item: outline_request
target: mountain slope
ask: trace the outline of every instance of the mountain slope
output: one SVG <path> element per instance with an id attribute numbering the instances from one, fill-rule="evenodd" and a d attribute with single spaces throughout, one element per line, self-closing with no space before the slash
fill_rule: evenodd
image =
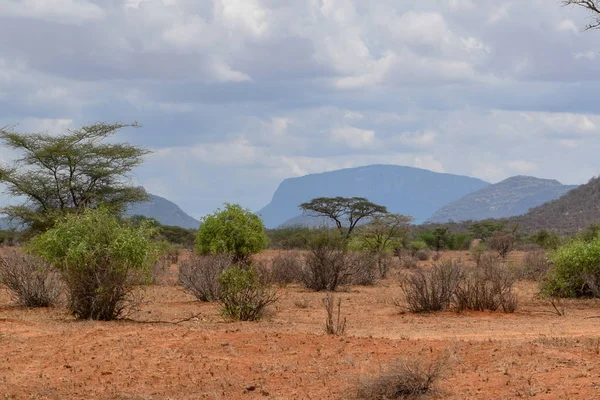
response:
<path id="1" fill-rule="evenodd" d="M 162 197 L 151 194 L 149 194 L 150 200 L 145 202 L 130 204 L 127 208 L 125 213 L 130 216 L 137 215 L 141 215 L 149 218 L 153 218 L 163 225 L 178 226 L 189 229 L 198 229 L 200 222 L 187 214 L 178 206 L 174 203 Z"/>
<path id="2" fill-rule="evenodd" d="M 558 198 L 577 187 L 564 185 L 557 181 L 526 176 L 515 176 L 472 193 L 468 194 L 456 201 L 444 206 L 433 214 L 426 222 L 441 223 L 452 221 L 458 222 L 471 220 L 476 221 L 491 218 L 505 218 L 525 214 L 532 208 Z"/>
<path id="3" fill-rule="evenodd" d="M 439 173 L 417 168 L 391 165 L 373 165 L 315 174 L 284 180 L 276 191 L 271 202 L 258 212 L 267 228 L 274 228 L 301 214 L 298 205 L 317 197 L 341 196 L 346 197 L 364 197 L 375 203 L 387 206 L 389 211 L 414 216 L 416 224 L 422 222 L 440 207 L 465 195 L 489 185 L 487 182 L 474 178 L 456 175 Z"/>
<path id="4" fill-rule="evenodd" d="M 570 235 L 575 234 L 583 230 L 591 224 L 600 224 L 600 177 L 596 177 L 591 179 L 588 183 L 580 186 L 570 191 L 563 196 L 557 199 L 530 210 L 527 214 L 510 219 L 510 222 L 518 223 L 523 231 L 529 233 L 544 229 L 551 230 Z"/>

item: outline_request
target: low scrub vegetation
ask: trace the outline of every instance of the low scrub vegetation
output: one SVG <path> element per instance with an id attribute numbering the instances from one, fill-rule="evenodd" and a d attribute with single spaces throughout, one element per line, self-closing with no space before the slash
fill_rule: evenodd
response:
<path id="1" fill-rule="evenodd" d="M 261 282 L 253 268 L 243 268 L 234 266 L 227 269 L 221 273 L 218 279 L 219 285 L 219 299 L 222 304 L 222 314 L 232 320 L 241 321 L 256 321 L 260 319 L 265 307 L 273 303 L 277 300 L 277 293 L 272 289 Z"/>
<path id="2" fill-rule="evenodd" d="M 296 252 L 287 252 L 278 255 L 273 258 L 271 265 L 271 275 L 273 283 L 277 284 L 283 287 L 292 284 L 301 282 L 301 280 L 304 262 L 301 255 Z"/>
<path id="3" fill-rule="evenodd" d="M 343 336 L 346 331 L 346 325 L 347 321 L 345 317 L 342 318 L 341 313 L 341 306 L 342 302 L 341 298 L 337 299 L 337 304 L 334 297 L 331 293 L 328 293 L 323 300 L 323 303 L 327 314 L 325 326 L 325 331 L 328 335 Z"/>
<path id="4" fill-rule="evenodd" d="M 488 254 L 483 257 L 480 262 L 475 268 L 467 270 L 463 276 L 455 291 L 455 305 L 458 310 L 488 311 L 496 311 L 500 309 L 504 312 L 511 313 L 515 311 L 517 307 L 517 300 L 516 296 L 513 292 L 513 288 L 515 281 L 514 275 L 506 268 L 498 258 Z"/>
<path id="5" fill-rule="evenodd" d="M 520 266 L 515 271 L 518 279 L 525 280 L 538 281 L 545 276 L 550 268 L 550 265 L 547 252 L 544 250 L 535 250 L 526 253 Z"/>
<path id="6" fill-rule="evenodd" d="M 541 287 L 541 293 L 550 297 L 600 297 L 600 235 L 595 238 L 591 239 L 583 237 L 575 239 L 561 247 L 550 256 L 550 262 L 552 266 L 544 278 Z"/>
<path id="7" fill-rule="evenodd" d="M 63 287 L 62 283 L 57 273 L 53 270 L 49 264 L 34 256 L 28 255 L 17 250 L 13 250 L 0 257 L 0 283 L 4 284 L 17 304 L 27 307 L 49 307 L 56 306 L 59 300 Z"/>
<path id="8" fill-rule="evenodd" d="M 72 214 L 58 221 L 54 227 L 33 239 L 29 246 L 31 250 L 59 271 L 68 291 L 69 307 L 73 315 L 79 319 L 112 320 L 122 316 L 130 304 L 132 292 L 137 285 L 149 283 L 151 279 L 150 273 L 157 249 L 151 238 L 155 232 L 154 229 L 143 224 L 138 227 L 124 225 L 107 209 L 86 210 L 82 215 Z"/>
<path id="9" fill-rule="evenodd" d="M 402 283 L 402 288 L 410 311 L 415 313 L 422 312 L 429 312 L 442 311 L 450 308 L 454 298 L 456 290 L 463 276 L 463 270 L 459 264 L 450 262 L 446 262 L 434 265 L 431 269 L 427 270 L 421 268 L 417 269 L 411 274 L 406 277 Z"/>
<path id="10" fill-rule="evenodd" d="M 441 357 L 430 363 L 426 363 L 420 360 L 410 359 L 402 359 L 398 360 L 389 366 L 377 376 L 359 380 L 357 397 L 360 399 L 369 400 L 410 399 L 417 399 L 432 395 L 435 391 L 436 385 L 439 380 L 446 372 L 448 368 L 448 361 L 447 357 Z"/>
<path id="11" fill-rule="evenodd" d="M 494 311 L 501 309 L 505 312 L 514 312 L 517 306 L 517 300 L 512 290 L 515 280 L 512 273 L 495 257 L 488 255 L 474 268 L 466 267 L 460 263 L 448 261 L 436 264 L 430 269 L 418 269 L 405 277 L 402 283 L 402 289 L 410 312 L 431 312 L 447 310 L 452 308 L 457 310 Z"/>
<path id="12" fill-rule="evenodd" d="M 183 259 L 179 262 L 179 277 L 178 282 L 186 292 L 194 296 L 201 302 L 214 302 L 219 300 L 219 277 L 221 273 L 231 266 L 233 262 L 233 257 L 227 254 L 222 254 L 203 256 L 192 254 L 189 258 Z"/>

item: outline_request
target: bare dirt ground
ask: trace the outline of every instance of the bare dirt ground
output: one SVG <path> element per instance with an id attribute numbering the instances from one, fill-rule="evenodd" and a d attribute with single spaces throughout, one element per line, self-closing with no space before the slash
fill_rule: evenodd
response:
<path id="1" fill-rule="evenodd" d="M 0 288 L 0 399 L 353 399 L 361 377 L 374 375 L 398 358 L 432 360 L 443 354 L 450 358 L 434 399 L 516 399 L 532 397 L 543 399 L 600 399 L 600 319 L 592 318 L 600 314 L 600 302 L 589 300 L 565 301 L 566 316 L 555 316 L 549 303 L 535 298 L 536 285 L 529 282 L 518 282 L 519 310 L 513 314 L 487 313 L 441 313 L 418 315 L 406 313 L 395 304 L 401 293 L 397 280 L 391 277 L 372 287 L 352 287 L 336 295 L 342 298 L 342 312 L 348 320 L 347 336 L 335 337 L 324 334 L 325 311 L 322 305 L 323 294 L 311 292 L 296 286 L 280 289 L 281 298 L 261 322 L 224 322 L 217 304 L 202 304 L 173 285 L 153 286 L 146 290 L 146 303 L 131 318 L 138 322 L 76 322 L 62 309 L 24 309 L 13 306 L 7 291 Z M 177 321 L 192 315 L 199 317 L 179 324 L 155 323 L 150 321 Z M 467 259 L 469 254 L 462 252 L 444 256 Z M 517 261 L 522 254 L 512 254 L 513 261 Z M 260 257 L 271 257 L 274 253 L 265 253 Z"/>

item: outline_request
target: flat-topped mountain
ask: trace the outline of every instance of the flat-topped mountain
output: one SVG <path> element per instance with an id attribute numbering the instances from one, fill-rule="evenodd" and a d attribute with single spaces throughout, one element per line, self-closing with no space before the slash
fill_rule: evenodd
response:
<path id="1" fill-rule="evenodd" d="M 411 167 L 391 165 L 371 165 L 302 176 L 284 180 L 277 189 L 270 203 L 258 212 L 267 228 L 275 228 L 300 215 L 299 204 L 320 197 L 364 197 L 375 203 L 386 206 L 390 212 L 413 216 L 416 223 L 423 222 L 441 207 L 470 193 L 488 186 L 487 182 L 471 177 L 442 173 Z"/>

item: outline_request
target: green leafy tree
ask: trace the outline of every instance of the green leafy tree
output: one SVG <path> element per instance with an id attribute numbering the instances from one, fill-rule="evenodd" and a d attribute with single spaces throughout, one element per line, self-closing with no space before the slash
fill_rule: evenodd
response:
<path id="1" fill-rule="evenodd" d="M 374 216 L 369 223 L 360 229 L 360 235 L 364 247 L 368 250 L 374 253 L 378 253 L 390 250 L 397 246 L 398 242 L 404 234 L 408 231 L 409 225 L 413 218 L 408 216 L 397 214 L 388 213 Z"/>
<path id="2" fill-rule="evenodd" d="M 347 239 L 349 239 L 353 231 L 361 220 L 388 213 L 386 207 L 371 202 L 365 198 L 359 197 L 346 198 L 344 197 L 322 197 L 316 198 L 308 202 L 302 203 L 299 207 L 305 212 L 309 212 L 317 216 L 326 217 L 332 220 L 342 235 Z"/>
<path id="3" fill-rule="evenodd" d="M 74 316 L 79 319 L 112 320 L 120 317 L 127 308 L 129 295 L 136 285 L 150 282 L 150 270 L 157 252 L 152 237 L 156 232 L 155 228 L 143 224 L 136 228 L 122 223 L 109 209 L 101 209 L 87 210 L 80 214 L 70 214 L 58 220 L 54 227 L 34 238 L 29 244 L 29 250 L 38 255 L 60 271 L 69 292 L 69 307 Z"/>
<path id="4" fill-rule="evenodd" d="M 470 233 L 472 234 L 474 239 L 479 239 L 483 242 L 487 242 L 495 233 L 504 230 L 505 224 L 501 222 L 487 221 L 473 222 L 469 228 Z"/>
<path id="5" fill-rule="evenodd" d="M 138 125 L 134 124 L 114 124 L 99 123 L 72 130 L 58 136 L 45 133 L 17 133 L 8 128 L 0 128 L 0 141 L 5 147 L 13 149 L 22 155 L 11 164 L 0 166 L 0 183 L 5 184 L 7 194 L 24 198 L 25 202 L 20 205 L 4 207 L 2 211 L 12 219 L 23 224 L 34 232 L 44 231 L 53 225 L 55 220 L 66 213 L 78 213 L 88 208 L 103 206 L 117 212 L 123 211 L 126 204 L 145 200 L 148 196 L 143 189 L 131 186 L 128 178 L 132 169 L 140 164 L 148 151 L 126 143 L 106 143 L 105 140 L 123 128 Z"/>
<path id="6" fill-rule="evenodd" d="M 259 217 L 248 210 L 234 204 L 226 204 L 223 210 L 219 209 L 214 213 L 203 218 L 196 239 L 196 251 L 202 255 L 227 253 L 233 255 L 235 263 L 246 263 L 250 255 L 260 252 L 266 248 L 269 241 L 263 223 Z"/>

